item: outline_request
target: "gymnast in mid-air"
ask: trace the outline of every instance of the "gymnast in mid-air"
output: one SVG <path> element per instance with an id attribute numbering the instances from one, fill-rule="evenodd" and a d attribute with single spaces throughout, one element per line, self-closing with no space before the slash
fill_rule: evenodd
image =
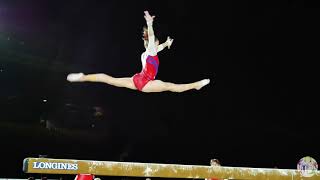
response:
<path id="1" fill-rule="evenodd" d="M 155 78 L 157 74 L 159 65 L 159 59 L 157 53 L 168 47 L 169 50 L 172 43 L 173 43 L 173 39 L 168 36 L 166 42 L 159 44 L 159 40 L 155 37 L 153 29 L 153 23 L 155 16 L 151 16 L 148 11 L 144 11 L 144 17 L 146 21 L 147 27 L 144 27 L 143 34 L 144 45 L 146 50 L 142 53 L 141 57 L 142 65 L 142 70 L 140 73 L 136 73 L 133 77 L 128 77 L 116 78 L 106 74 L 101 73 L 95 74 L 72 73 L 67 76 L 67 80 L 71 82 L 100 82 L 104 83 L 118 87 L 123 87 L 148 93 L 153 92 L 161 92 L 165 91 L 178 92 L 182 92 L 193 89 L 200 90 L 204 86 L 210 83 L 210 79 L 204 79 L 196 82 L 184 84 L 177 84 L 169 82 L 165 82 L 160 80 L 156 80 Z"/>

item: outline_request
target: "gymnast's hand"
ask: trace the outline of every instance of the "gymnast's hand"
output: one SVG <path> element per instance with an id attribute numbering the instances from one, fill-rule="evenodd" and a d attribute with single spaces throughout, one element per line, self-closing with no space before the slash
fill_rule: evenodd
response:
<path id="1" fill-rule="evenodd" d="M 148 25 L 152 25 L 153 19 L 154 21 L 155 16 L 151 16 L 148 11 L 144 11 L 145 15 L 144 17 Z"/>
<path id="2" fill-rule="evenodd" d="M 171 39 L 168 35 L 166 42 L 166 44 L 168 48 L 169 50 L 172 44 L 174 39 Z"/>

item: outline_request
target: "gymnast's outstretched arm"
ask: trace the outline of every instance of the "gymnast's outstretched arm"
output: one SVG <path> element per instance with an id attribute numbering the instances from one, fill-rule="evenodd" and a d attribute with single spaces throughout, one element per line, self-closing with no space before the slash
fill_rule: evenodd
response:
<path id="1" fill-rule="evenodd" d="M 168 35 L 166 42 L 162 43 L 163 44 L 158 45 L 157 52 L 158 52 L 162 51 L 165 47 L 169 47 L 167 48 L 170 49 L 172 42 L 173 44 L 173 39 L 171 39 Z"/>

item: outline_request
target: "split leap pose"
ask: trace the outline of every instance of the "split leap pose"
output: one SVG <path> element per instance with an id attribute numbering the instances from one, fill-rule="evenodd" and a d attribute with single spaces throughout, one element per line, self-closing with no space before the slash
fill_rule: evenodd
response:
<path id="1" fill-rule="evenodd" d="M 144 19 L 146 20 L 147 28 L 144 28 L 143 38 L 146 51 L 142 53 L 141 57 L 142 65 L 142 72 L 138 73 L 131 77 L 116 78 L 106 74 L 101 73 L 95 74 L 88 74 L 86 75 L 82 73 L 72 73 L 67 76 L 67 80 L 71 82 L 100 82 L 119 87 L 123 87 L 144 92 L 161 92 L 165 91 L 178 92 L 182 92 L 193 89 L 199 90 L 205 85 L 209 84 L 210 80 L 208 79 L 204 79 L 196 82 L 185 84 L 177 84 L 169 82 L 165 82 L 160 80 L 155 80 L 158 71 L 159 63 L 159 59 L 157 53 L 164 49 L 166 46 L 169 49 L 173 41 L 174 40 L 169 37 L 168 36 L 167 41 L 160 45 L 154 34 L 153 27 L 153 21 L 155 17 L 150 15 L 148 11 L 145 11 Z"/>

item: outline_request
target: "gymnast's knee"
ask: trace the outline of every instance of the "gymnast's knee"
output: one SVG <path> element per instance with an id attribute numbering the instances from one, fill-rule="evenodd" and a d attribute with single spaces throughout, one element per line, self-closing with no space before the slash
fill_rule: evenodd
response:
<path id="1" fill-rule="evenodd" d="M 162 87 L 168 91 L 174 92 L 178 92 L 176 86 L 172 83 L 165 82 L 163 85 L 165 87 Z"/>

